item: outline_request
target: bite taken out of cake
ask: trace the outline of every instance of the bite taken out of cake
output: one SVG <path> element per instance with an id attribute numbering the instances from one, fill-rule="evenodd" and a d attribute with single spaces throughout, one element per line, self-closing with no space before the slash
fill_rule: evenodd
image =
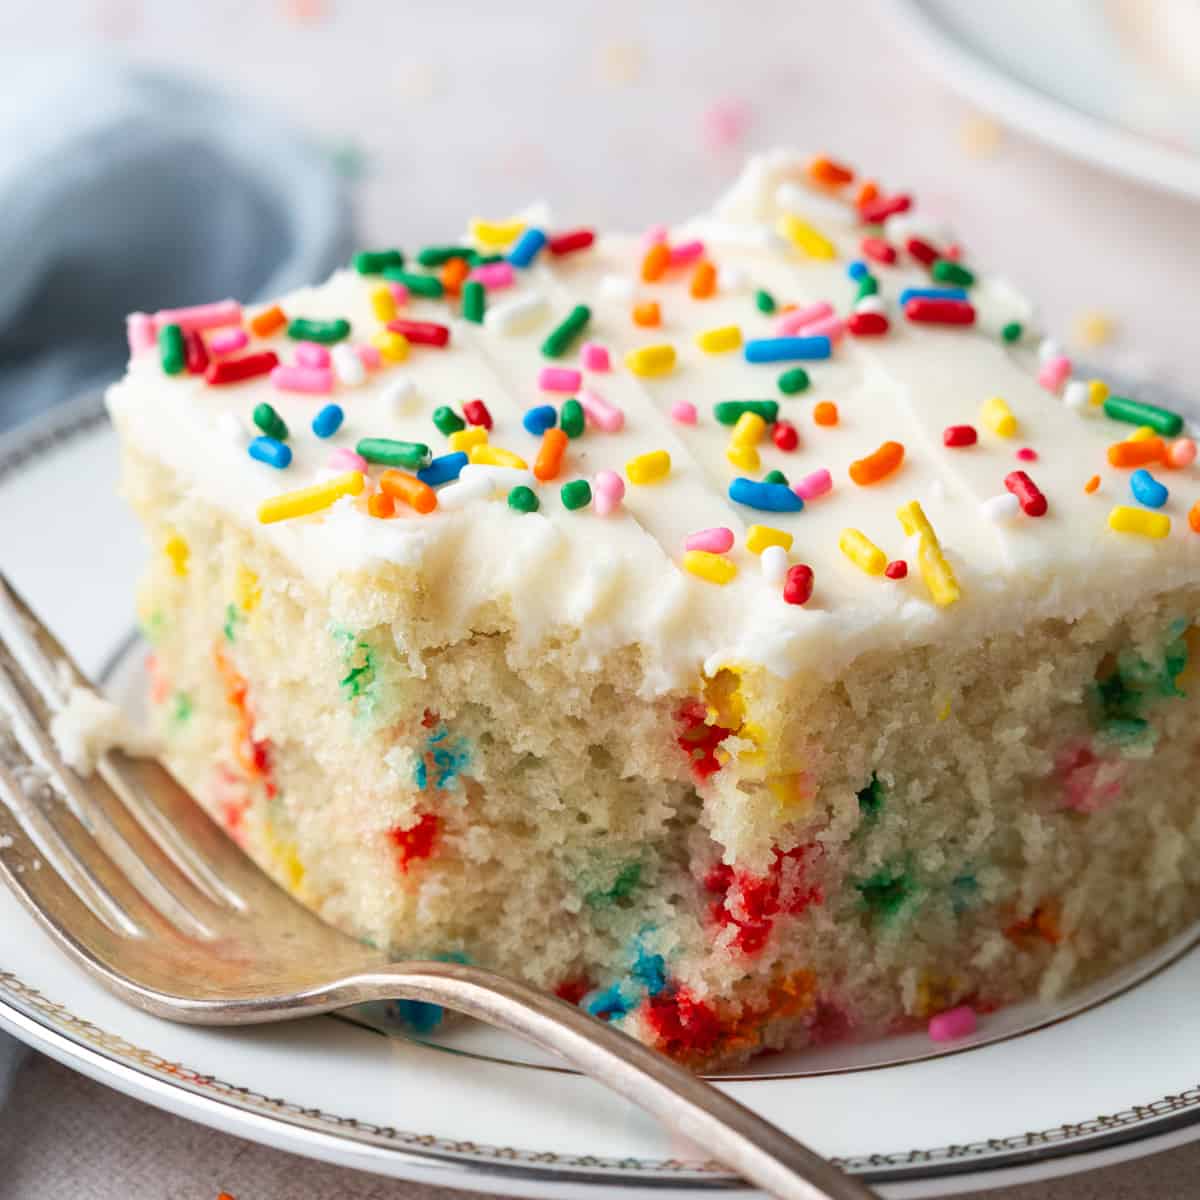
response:
<path id="1" fill-rule="evenodd" d="M 755 160 L 709 216 L 631 237 L 558 226 L 543 211 L 500 222 L 476 220 L 451 244 L 364 252 L 328 282 L 248 312 L 232 301 L 130 318 L 131 366 L 108 400 L 124 449 L 123 487 L 153 546 L 138 605 L 151 652 L 151 704 L 171 769 L 258 863 L 331 923 L 400 957 L 458 955 L 548 988 L 696 1067 L 739 1062 L 763 1049 L 926 1026 L 938 1037 L 1028 995 L 1055 996 L 1150 949 L 1200 914 L 1200 823 L 1192 789 L 1200 741 L 1200 510 L 1194 446 L 1177 414 L 1110 393 L 1037 332 L 1030 307 L 1012 287 L 984 271 L 904 193 L 881 189 L 836 162 L 779 152 Z"/>

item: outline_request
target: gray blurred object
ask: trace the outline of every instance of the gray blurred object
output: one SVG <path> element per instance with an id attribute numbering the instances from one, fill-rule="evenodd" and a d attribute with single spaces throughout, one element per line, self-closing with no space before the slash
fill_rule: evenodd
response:
<path id="1" fill-rule="evenodd" d="M 323 278 L 350 253 L 351 229 L 345 188 L 328 153 L 273 117 L 200 85 L 111 60 L 65 55 L 2 60 L 4 81 L 0 105 L 0 430 L 119 375 L 126 361 L 124 314 L 233 296 L 243 299 L 271 295 Z"/>

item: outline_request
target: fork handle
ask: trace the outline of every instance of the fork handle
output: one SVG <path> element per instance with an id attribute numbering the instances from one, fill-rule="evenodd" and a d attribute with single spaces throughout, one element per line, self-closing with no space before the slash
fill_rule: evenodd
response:
<path id="1" fill-rule="evenodd" d="M 319 996 L 310 994 L 301 1000 L 305 1013 L 354 1003 L 394 999 L 416 1000 L 443 1006 L 512 1033 L 564 1058 L 586 1075 L 611 1088 L 778 1200 L 870 1200 L 876 1193 L 700 1077 L 656 1051 L 560 999 L 512 979 L 473 966 L 454 963 L 422 962 L 392 964 L 342 980 Z"/>

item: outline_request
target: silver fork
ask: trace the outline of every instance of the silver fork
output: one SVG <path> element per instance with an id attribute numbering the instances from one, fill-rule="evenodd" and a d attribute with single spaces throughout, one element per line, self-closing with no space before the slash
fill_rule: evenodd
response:
<path id="1" fill-rule="evenodd" d="M 506 1030 L 561 1056 L 585 1074 L 620 1093 L 748 1181 L 785 1200 L 863 1200 L 876 1194 L 727 1095 L 664 1056 L 552 995 L 479 967 L 443 962 L 395 962 L 329 927 L 281 890 L 236 847 L 157 761 L 110 752 L 86 779 L 65 766 L 48 731 L 50 719 L 65 703 L 63 675 L 87 686 L 77 667 L 0 574 L 0 848 L 0 876 L 69 957 L 122 999 L 165 1020 L 208 1025 L 242 1025 L 300 1018 L 370 1001 L 403 999 L 440 1005 Z"/>

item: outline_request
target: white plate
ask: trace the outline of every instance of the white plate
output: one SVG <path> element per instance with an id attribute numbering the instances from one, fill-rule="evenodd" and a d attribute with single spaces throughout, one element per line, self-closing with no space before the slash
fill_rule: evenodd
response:
<path id="1" fill-rule="evenodd" d="M 270 1028 L 214 1030 L 171 1025 L 123 1006 L 62 957 L 6 891 L 0 890 L 0 1026 L 92 1077 L 173 1112 L 287 1150 L 391 1176 L 513 1195 L 690 1197 L 742 1188 L 618 1098 L 504 1037 L 472 1025 L 449 1031 L 433 1043 L 380 1033 L 338 1017 Z M 1200 1135 L 1200 1095 L 1194 1064 L 1200 1060 L 1200 958 L 1183 938 L 1157 955 L 1153 977 L 1105 1003 L 1095 990 L 1054 1008 L 1029 1005 L 987 1017 L 975 1042 L 946 1055 L 920 1036 L 765 1059 L 748 1073 L 722 1081 L 736 1097 L 897 1197 L 935 1195 L 1042 1178 L 1155 1151 Z M 95 398 L 0 441 L 0 565 L 94 676 L 123 663 L 125 685 L 138 682 L 137 659 L 129 656 L 130 591 L 142 553 L 133 523 L 113 494 L 117 447 Z"/>
<path id="2" fill-rule="evenodd" d="M 1200 199 L 1200 41 L 1184 42 L 1185 31 L 1172 38 L 1171 13 L 1200 24 L 1200 12 L 1185 13 L 1186 0 L 1007 0 L 1003 3 L 963 3 L 959 0 L 891 0 L 890 8 L 902 33 L 929 68 L 986 112 L 1064 152 L 1148 184 Z"/>

